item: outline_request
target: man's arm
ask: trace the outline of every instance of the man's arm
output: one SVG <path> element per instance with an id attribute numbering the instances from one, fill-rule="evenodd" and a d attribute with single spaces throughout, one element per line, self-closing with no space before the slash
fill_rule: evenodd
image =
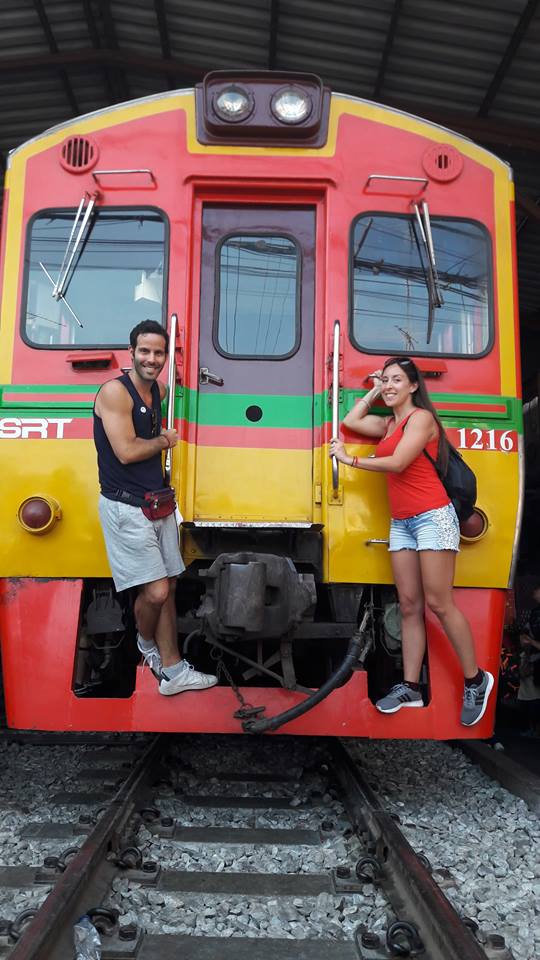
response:
<path id="1" fill-rule="evenodd" d="M 175 446 L 178 440 L 176 430 L 165 430 L 157 437 L 149 439 L 140 438 L 136 436 L 132 418 L 132 400 L 127 390 L 117 381 L 113 380 L 104 384 L 96 399 L 96 412 L 102 421 L 105 432 L 115 455 L 122 464 L 128 464 L 146 460 L 167 448 Z"/>

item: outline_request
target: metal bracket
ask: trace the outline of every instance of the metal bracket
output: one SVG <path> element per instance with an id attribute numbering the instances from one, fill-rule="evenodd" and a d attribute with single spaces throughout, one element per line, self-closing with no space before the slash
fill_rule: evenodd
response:
<path id="1" fill-rule="evenodd" d="M 343 485 L 339 483 L 337 489 L 329 488 L 328 493 L 328 504 L 331 506 L 337 506 L 343 504 Z"/>

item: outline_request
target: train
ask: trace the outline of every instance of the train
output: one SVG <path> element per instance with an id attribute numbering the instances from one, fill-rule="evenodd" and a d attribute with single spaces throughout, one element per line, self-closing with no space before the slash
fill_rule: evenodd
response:
<path id="1" fill-rule="evenodd" d="M 1 251 L 2 303 L 0 369 L 1 528 L 0 635 L 7 725 L 19 729 L 82 731 L 147 731 L 443 739 L 490 736 L 496 698 L 473 730 L 458 724 L 463 680 L 456 657 L 435 618 L 426 610 L 428 650 L 422 673 L 426 707 L 389 716 L 377 712 L 375 700 L 401 673 L 400 618 L 388 555 L 389 512 L 383 475 L 356 471 L 329 458 L 329 442 L 352 404 L 370 388 L 370 375 L 390 355 L 414 357 L 450 439 L 477 475 L 478 497 L 474 515 L 463 528 L 455 582 L 456 601 L 471 623 L 480 664 L 497 676 L 507 593 L 516 564 L 523 493 L 523 443 L 512 170 L 505 161 L 460 134 L 388 106 L 333 92 L 315 74 L 215 70 L 193 89 L 175 90 L 104 108 L 58 125 L 11 151 L 6 172 Z M 159 320 L 171 334 L 163 423 L 177 429 L 180 439 L 168 463 L 181 514 L 180 536 L 186 570 L 177 583 L 177 627 L 186 657 L 220 679 L 212 690 L 162 698 L 136 652 L 132 594 L 114 592 L 97 513 L 98 483 L 92 432 L 93 401 L 101 384 L 129 369 L 128 331 L 143 319 Z M 351 455 L 373 453 L 372 440 L 343 431 Z"/>

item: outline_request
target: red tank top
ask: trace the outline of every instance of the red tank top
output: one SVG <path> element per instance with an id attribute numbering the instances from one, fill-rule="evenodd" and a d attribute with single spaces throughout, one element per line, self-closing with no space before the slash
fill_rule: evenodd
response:
<path id="1" fill-rule="evenodd" d="M 441 507 L 451 503 L 448 495 L 434 467 L 422 451 L 402 473 L 386 473 L 391 516 L 395 519 L 405 519 L 427 511 Z M 396 428 L 390 436 L 386 436 L 377 444 L 376 457 L 391 456 L 402 438 L 406 423 L 415 411 L 411 412 Z M 427 452 L 436 460 L 439 442 L 437 438 L 426 445 Z"/>

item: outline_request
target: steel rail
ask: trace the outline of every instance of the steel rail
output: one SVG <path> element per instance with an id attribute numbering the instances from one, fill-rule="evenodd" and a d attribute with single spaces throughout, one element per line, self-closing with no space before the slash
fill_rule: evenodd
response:
<path id="1" fill-rule="evenodd" d="M 356 830 L 367 830 L 376 846 L 376 858 L 380 863 L 381 875 L 378 881 L 391 902 L 399 920 L 413 922 L 418 929 L 427 956 L 441 960 L 486 960 L 485 952 L 438 886 L 393 819 L 381 806 L 375 794 L 363 780 L 360 772 L 343 743 L 335 741 L 330 746 L 334 774 L 342 792 L 341 799 Z"/>
<path id="2" fill-rule="evenodd" d="M 74 858 L 70 862 L 32 921 L 25 929 L 22 937 L 10 953 L 10 960 L 62 960 L 73 955 L 73 925 L 81 915 L 100 905 L 103 898 L 109 890 L 111 881 L 118 869 L 115 863 L 107 860 L 107 855 L 121 836 L 135 810 L 135 804 L 139 794 L 145 790 L 161 759 L 163 748 L 163 736 L 157 736 L 135 764 L 132 771 L 112 799 L 108 807 Z"/>

